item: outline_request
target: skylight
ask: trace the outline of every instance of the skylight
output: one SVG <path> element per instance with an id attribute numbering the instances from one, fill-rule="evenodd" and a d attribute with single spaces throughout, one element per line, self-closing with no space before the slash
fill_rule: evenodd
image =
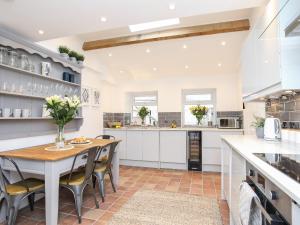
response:
<path id="1" fill-rule="evenodd" d="M 179 24 L 180 22 L 179 18 L 172 18 L 174 19 L 170 19 L 155 21 L 144 23 L 132 25 L 129 25 L 129 28 L 131 32 L 136 32 L 151 29 L 162 27 L 168 26 L 175 25 Z"/>

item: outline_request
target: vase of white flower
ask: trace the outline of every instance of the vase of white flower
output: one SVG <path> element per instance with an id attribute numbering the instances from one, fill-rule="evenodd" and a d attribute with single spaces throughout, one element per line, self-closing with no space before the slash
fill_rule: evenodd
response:
<path id="1" fill-rule="evenodd" d="M 208 112 L 208 108 L 206 106 L 202 106 L 198 105 L 196 106 L 192 106 L 190 107 L 190 111 L 192 114 L 193 115 L 196 117 L 197 121 L 197 125 L 200 126 L 201 124 L 201 122 L 203 118 L 207 113 Z"/>
<path id="2" fill-rule="evenodd" d="M 64 148 L 65 141 L 64 136 L 64 126 L 75 118 L 77 112 L 80 105 L 80 101 L 77 96 L 61 98 L 60 96 L 54 95 L 55 96 L 47 97 L 46 100 L 46 109 L 49 110 L 49 114 L 53 119 L 58 128 L 57 136 L 55 140 L 56 146 L 58 148 Z"/>

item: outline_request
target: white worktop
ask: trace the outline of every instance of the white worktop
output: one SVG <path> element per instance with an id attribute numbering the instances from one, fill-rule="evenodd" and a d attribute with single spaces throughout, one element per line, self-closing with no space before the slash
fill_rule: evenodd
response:
<path id="1" fill-rule="evenodd" d="M 133 130 L 152 131 L 191 131 L 211 131 L 228 132 L 241 132 L 244 130 L 242 129 L 222 129 L 218 128 L 196 127 L 179 127 L 175 128 L 165 127 L 124 127 L 120 128 L 104 128 L 104 130 L 123 130 L 125 131 L 129 130 Z"/>
<path id="2" fill-rule="evenodd" d="M 300 160 L 300 144 L 289 142 L 278 142 L 266 141 L 262 139 L 259 139 L 254 136 L 246 135 L 222 135 L 222 139 L 228 144 L 251 164 L 259 170 L 264 176 L 270 180 L 287 194 L 300 205 L 300 184 L 281 172 L 255 156 L 253 153 L 272 153 L 291 154 L 295 154 L 299 155 Z"/>

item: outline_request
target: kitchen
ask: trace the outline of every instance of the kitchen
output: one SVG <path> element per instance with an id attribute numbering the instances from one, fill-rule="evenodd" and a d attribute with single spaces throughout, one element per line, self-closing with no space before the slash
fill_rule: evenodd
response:
<path id="1" fill-rule="evenodd" d="M 0 3 L 0 186 L 0 222 L 11 224 L 141 224 L 229 224 L 233 225 L 258 224 L 300 225 L 299 159 L 300 135 L 300 105 L 299 50 L 300 46 L 299 29 L 300 0 L 259 0 L 244 2 L 237 0 L 220 3 L 209 1 L 198 3 L 191 1 L 138 1 L 110 2 L 48 1 L 38 3 L 30 2 L 5 1 Z M 28 25 L 20 26 L 26 17 Z M 62 6 L 69 7 L 71 11 L 63 10 Z M 53 18 L 53 10 L 58 13 Z"/>

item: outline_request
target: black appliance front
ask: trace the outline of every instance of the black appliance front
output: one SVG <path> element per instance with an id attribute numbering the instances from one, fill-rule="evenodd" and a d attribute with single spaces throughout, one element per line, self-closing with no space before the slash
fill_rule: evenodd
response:
<path id="1" fill-rule="evenodd" d="M 188 134 L 188 168 L 189 170 L 202 171 L 202 135 L 201 131 L 189 131 Z"/>

